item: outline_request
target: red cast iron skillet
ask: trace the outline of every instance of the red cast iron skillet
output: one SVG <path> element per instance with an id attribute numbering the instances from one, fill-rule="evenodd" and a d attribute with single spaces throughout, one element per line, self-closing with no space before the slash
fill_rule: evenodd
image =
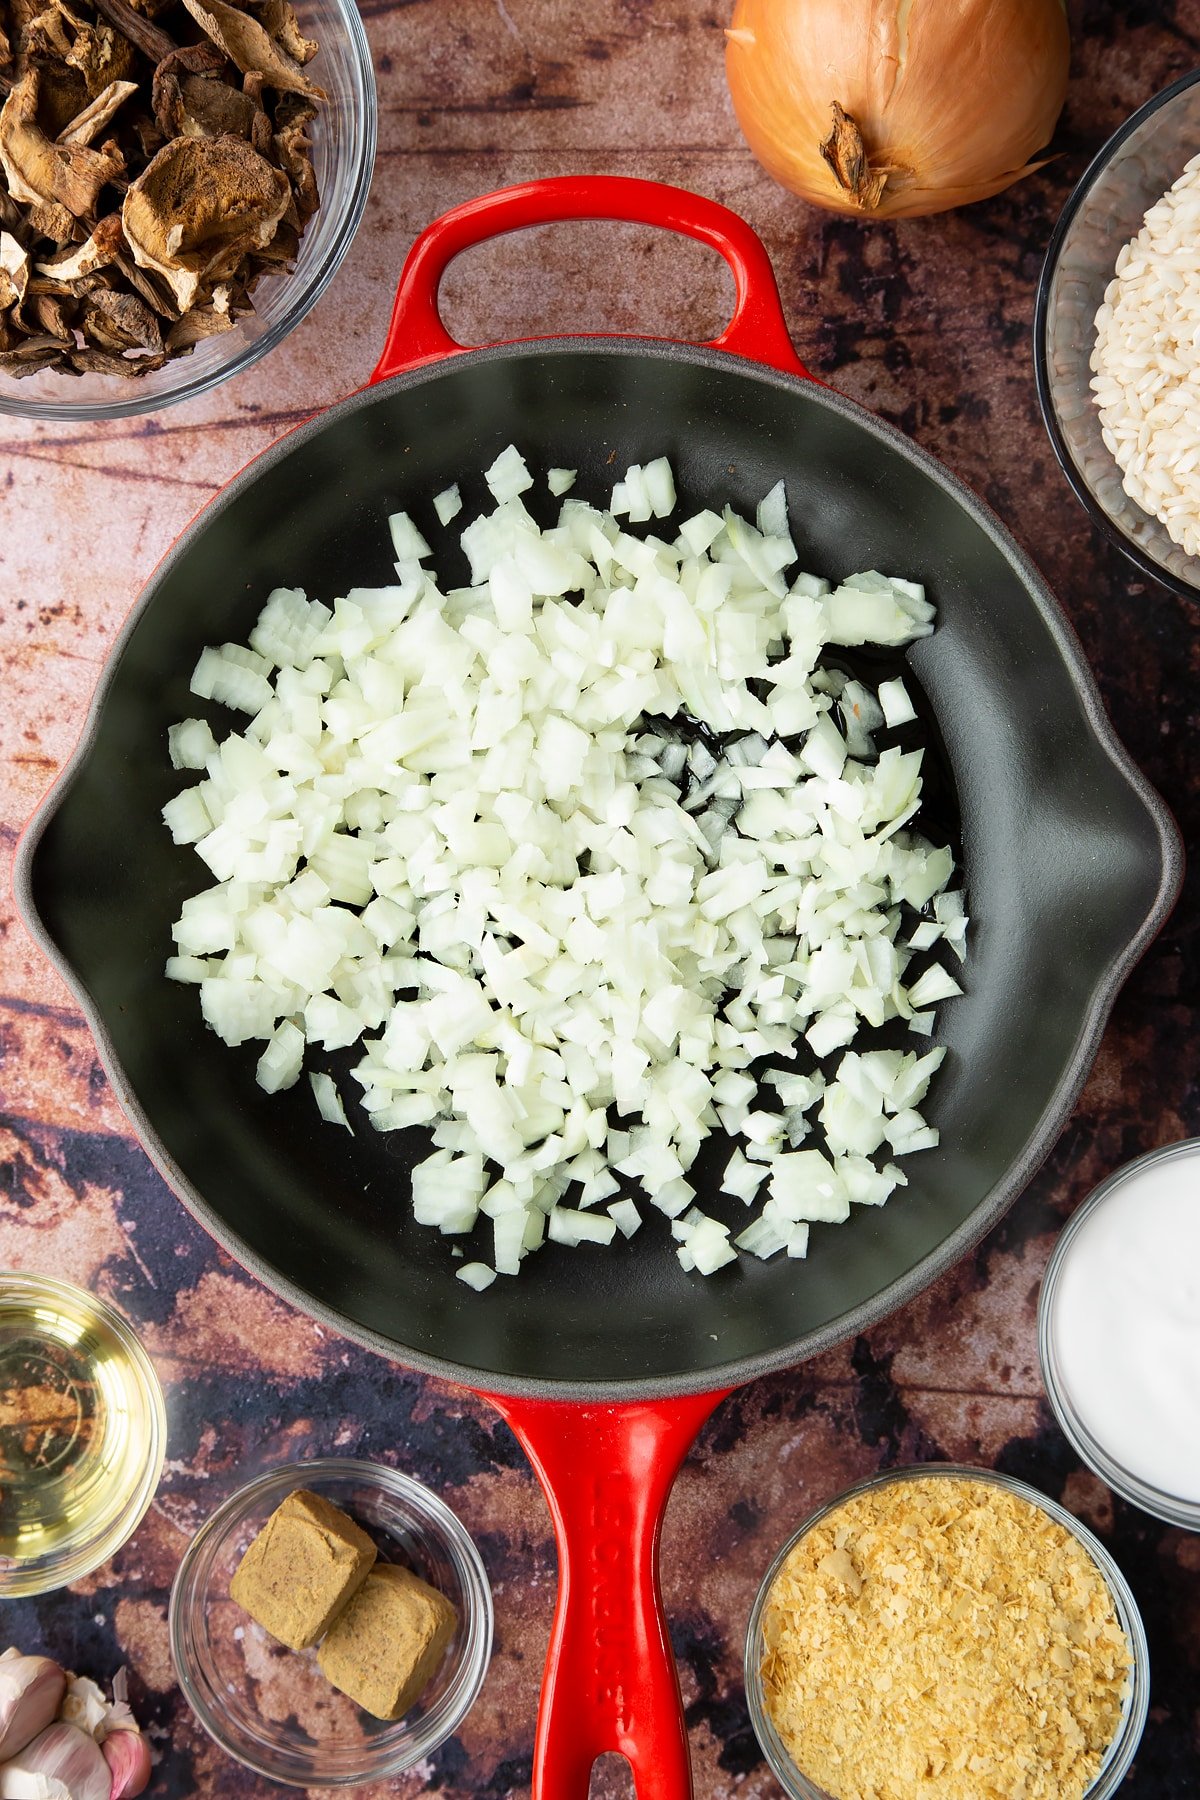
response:
<path id="1" fill-rule="evenodd" d="M 739 217 L 696 195 L 637 180 L 568 178 L 495 193 L 447 214 L 418 239 L 404 270 L 384 353 L 371 385 L 285 437 L 230 484 L 179 539 L 135 607 L 107 668 L 80 748 L 23 841 L 18 898 L 30 927 L 81 998 L 115 1088 L 155 1163 L 200 1222 L 249 1269 L 296 1306 L 390 1357 L 490 1395 L 522 1441 L 546 1489 L 559 1541 L 560 1585 L 538 1731 L 534 1789 L 548 1800 L 584 1800 L 593 1758 L 614 1749 L 631 1760 L 641 1800 L 682 1800 L 690 1789 L 686 1738 L 657 1579 L 657 1537 L 671 1482 L 698 1427 L 725 1391 L 855 1334 L 917 1293 L 995 1223 L 1046 1154 L 1080 1090 L 1117 987 L 1170 909 L 1181 875 L 1178 836 L 1164 808 L 1115 740 L 1076 640 L 1029 560 L 976 498 L 897 432 L 807 376 L 791 347 L 765 249 Z M 729 500 L 746 510 L 783 476 L 803 567 L 836 576 L 873 566 L 923 579 L 938 608 L 939 630 L 907 659 L 936 749 L 928 761 L 931 810 L 960 842 L 973 921 L 964 997 L 943 1008 L 938 1031 L 949 1052 L 928 1107 L 942 1144 L 910 1162 L 910 1188 L 839 1228 L 815 1227 L 808 1261 L 744 1262 L 705 1282 L 680 1270 L 662 1221 L 604 1252 L 550 1247 L 479 1297 L 456 1280 L 448 1243 L 409 1219 L 409 1169 L 429 1148 L 422 1132 L 376 1137 L 359 1114 L 355 1138 L 319 1122 L 306 1084 L 269 1099 L 253 1083 L 254 1049 L 234 1054 L 203 1029 L 195 993 L 162 978 L 172 919 L 208 872 L 170 841 L 157 815 L 179 783 L 166 764 L 167 725 L 198 711 L 187 682 L 203 645 L 246 637 L 270 587 L 292 583 L 328 600 L 352 584 L 392 579 L 386 514 L 403 505 L 433 531 L 431 496 L 458 479 L 469 515 L 487 499 L 478 473 L 512 440 L 536 468 L 577 467 L 579 494 L 599 501 L 629 462 L 670 455 L 685 508 Z M 464 350 L 439 322 L 438 282 L 453 256 L 493 235 L 535 223 L 588 217 L 633 220 L 682 232 L 719 250 L 736 278 L 731 325 L 709 346 L 591 336 Z M 740 1204 L 716 1193 L 719 1153 L 697 1165 L 701 1202 L 733 1220 Z"/>

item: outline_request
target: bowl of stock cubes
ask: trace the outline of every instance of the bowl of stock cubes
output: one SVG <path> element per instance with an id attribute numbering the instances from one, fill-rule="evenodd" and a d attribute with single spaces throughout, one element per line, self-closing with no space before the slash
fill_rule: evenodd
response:
<path id="1" fill-rule="evenodd" d="M 492 1603 L 488 1579 L 475 1544 L 455 1514 L 427 1487 L 384 1465 L 341 1457 L 286 1464 L 257 1476 L 224 1502 L 194 1537 L 181 1562 L 170 1598 L 170 1642 L 179 1684 L 202 1725 L 229 1755 L 271 1780 L 302 1787 L 348 1787 L 400 1773 L 420 1761 L 456 1730 L 479 1694 L 492 1649 Z"/>

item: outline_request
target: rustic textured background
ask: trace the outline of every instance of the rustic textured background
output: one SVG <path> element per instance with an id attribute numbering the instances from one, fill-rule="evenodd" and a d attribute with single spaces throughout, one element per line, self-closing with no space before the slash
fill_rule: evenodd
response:
<path id="1" fill-rule="evenodd" d="M 1035 281 L 1052 222 L 1090 152 L 1143 98 L 1200 60 L 1200 4 L 1075 7 L 1076 53 L 1058 163 L 1008 194 L 957 214 L 866 230 L 816 214 L 770 183 L 742 144 L 725 94 L 721 48 L 727 5 L 693 0 L 365 0 L 381 100 L 381 150 L 365 224 L 334 287 L 281 351 L 208 398 L 141 421 L 75 429 L 0 422 L 0 829 L 7 863 L 21 826 L 71 750 L 112 637 L 161 552 L 217 487 L 284 428 L 365 381 L 379 352 L 394 278 L 415 232 L 444 208 L 485 189 L 535 175 L 591 170 L 653 175 L 717 197 L 746 215 L 770 247 L 796 344 L 813 371 L 898 424 L 986 496 L 1045 571 L 1082 638 L 1121 736 L 1196 840 L 1197 608 L 1142 580 L 1088 525 L 1054 463 L 1037 417 L 1029 345 Z M 115 1562 L 68 1592 L 0 1608 L 0 1639 L 43 1648 L 102 1677 L 129 1663 L 134 1697 L 161 1756 L 154 1793 L 250 1800 L 273 1791 L 222 1758 L 193 1723 L 173 1684 L 164 1631 L 167 1593 L 186 1538 L 251 1468 L 333 1449 L 388 1459 L 439 1489 L 477 1535 L 495 1587 L 499 1641 L 482 1698 L 457 1737 L 391 1792 L 492 1796 L 525 1793 L 555 1572 L 548 1517 L 506 1427 L 460 1394 L 396 1370 L 295 1315 L 216 1252 L 165 1188 L 128 1132 L 75 1005 L 15 919 L 5 884 L 0 906 L 0 1259 L 72 1278 L 112 1296 L 135 1321 L 167 1387 L 171 1443 L 162 1487 L 140 1532 Z M 1083 1472 L 1051 1421 L 1038 1379 L 1034 1312 L 1039 1278 L 1060 1223 L 1098 1178 L 1141 1151 L 1200 1131 L 1196 1078 L 1197 914 L 1194 886 L 1120 998 L 1086 1093 L 1049 1163 L 1000 1228 L 921 1300 L 855 1343 L 748 1390 L 719 1409 L 683 1473 L 665 1525 L 664 1570 L 700 1797 L 777 1792 L 749 1729 L 738 1672 L 745 1620 L 764 1562 L 804 1512 L 850 1479 L 892 1462 L 943 1456 L 1004 1467 L 1061 1498 L 1111 1544 L 1144 1609 L 1154 1660 L 1153 1705 L 1129 1800 L 1183 1800 L 1200 1792 L 1200 1539 L 1153 1523 Z M 716 259 L 634 229 L 598 226 L 545 230 L 472 254 L 446 284 L 447 319 L 465 341 L 591 326 L 700 337 L 719 327 L 729 295 Z M 609 1769 L 595 1786 L 620 1791 Z"/>

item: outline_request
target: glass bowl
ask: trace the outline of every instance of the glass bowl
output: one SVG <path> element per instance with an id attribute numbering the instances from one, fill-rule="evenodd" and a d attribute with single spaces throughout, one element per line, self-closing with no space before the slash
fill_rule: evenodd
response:
<path id="1" fill-rule="evenodd" d="M 1060 1310 L 1065 1284 L 1071 1280 L 1072 1253 L 1107 1202 L 1148 1170 L 1181 1158 L 1193 1164 L 1192 1180 L 1200 1191 L 1200 1139 L 1193 1138 L 1157 1149 L 1120 1168 L 1093 1191 L 1074 1212 L 1060 1234 L 1043 1278 L 1038 1307 L 1039 1356 L 1045 1389 L 1059 1425 L 1078 1455 L 1109 1487 L 1146 1512 L 1187 1530 L 1200 1531 L 1200 1501 L 1174 1492 L 1127 1466 L 1096 1434 L 1103 1424 L 1097 1417 L 1094 1395 L 1074 1393 L 1064 1351 Z M 1105 1330 L 1117 1351 L 1124 1347 L 1123 1369 L 1141 1408 L 1145 1434 L 1141 1447 L 1151 1463 L 1163 1461 L 1154 1433 L 1170 1430 L 1169 1401 L 1154 1390 L 1154 1371 L 1138 1360 L 1135 1327 L 1123 1325 L 1127 1310 L 1117 1298 L 1114 1305 L 1104 1304 Z M 1076 1300 L 1086 1291 L 1075 1288 Z M 1142 1255 L 1151 1247 L 1143 1240 Z M 1171 1255 L 1164 1243 L 1162 1257 Z"/>
<path id="2" fill-rule="evenodd" d="M 1170 538 L 1164 526 L 1125 493 L 1120 468 L 1102 440 L 1100 416 L 1090 391 L 1094 320 L 1122 247 L 1140 230 L 1146 210 L 1176 181 L 1200 144 L 1200 70 L 1195 70 L 1156 95 L 1128 119 L 1097 154 L 1068 199 L 1050 241 L 1039 281 L 1034 318 L 1034 362 L 1039 402 L 1052 445 L 1067 478 L 1093 520 L 1141 570 L 1185 597 L 1200 594 L 1200 558 L 1189 555 Z"/>
<path id="3" fill-rule="evenodd" d="M 370 49 L 355 0 L 294 0 L 301 31 L 321 46 L 308 69 L 327 95 L 309 131 L 321 205 L 306 226 L 293 270 L 264 276 L 253 294 L 253 308 L 231 330 L 198 343 L 190 352 L 139 378 L 108 377 L 94 372 L 73 377 L 49 370 L 18 380 L 0 373 L 0 414 L 57 422 L 110 419 L 149 413 L 206 392 L 249 367 L 281 343 L 318 300 L 345 257 L 361 219 L 370 186 L 377 142 L 377 97 Z"/>
<path id="4" fill-rule="evenodd" d="M 397 1775 L 427 1756 L 457 1728 L 478 1696 L 490 1659 L 493 1624 L 491 1589 L 476 1546 L 456 1516 L 432 1491 L 387 1466 L 342 1457 L 291 1463 L 261 1474 L 229 1498 L 198 1532 L 184 1554 L 172 1588 L 168 1619 L 171 1650 L 179 1685 L 203 1727 L 229 1755 L 270 1780 L 300 1787 L 351 1787 Z M 403 1563 L 455 1603 L 460 1621 L 438 1672 L 414 1706 L 399 1721 L 376 1720 L 331 1686 L 318 1667 L 315 1650 L 293 1652 L 271 1638 L 229 1596 L 229 1583 L 249 1542 L 290 1492 L 303 1486 L 343 1509 L 374 1538 L 382 1560 Z"/>
<path id="5" fill-rule="evenodd" d="M 45 1593 L 82 1578 L 110 1558 L 130 1538 L 150 1504 L 162 1471 L 167 1423 L 161 1387 L 148 1357 L 123 1317 L 98 1297 L 71 1285 L 34 1273 L 2 1272 L 0 1282 L 0 1599 Z"/>
<path id="6" fill-rule="evenodd" d="M 951 1477 L 993 1485 L 1035 1506 L 1071 1534 L 1096 1565 L 1110 1589 L 1116 1613 L 1128 1641 L 1133 1664 L 1119 1727 L 1102 1765 L 1083 1800 L 1110 1800 L 1128 1771 L 1144 1729 L 1149 1705 L 1149 1650 L 1140 1614 L 1125 1578 L 1103 1545 L 1070 1513 L 1028 1485 L 998 1472 L 967 1466 L 940 1463 L 916 1465 L 881 1472 L 851 1486 L 808 1517 L 773 1559 L 759 1590 L 748 1625 L 744 1667 L 745 1686 L 751 1721 L 760 1745 L 780 1785 L 793 1800 L 832 1800 L 831 1796 L 806 1776 L 796 1765 L 770 1718 L 760 1673 L 765 1650 L 763 1617 L 769 1593 L 784 1561 L 805 1534 L 849 1500 L 866 1491 L 909 1480 Z"/>

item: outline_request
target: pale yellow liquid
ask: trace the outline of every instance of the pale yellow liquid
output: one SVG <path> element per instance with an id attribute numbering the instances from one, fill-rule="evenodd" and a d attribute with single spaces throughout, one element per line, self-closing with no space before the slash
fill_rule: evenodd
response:
<path id="1" fill-rule="evenodd" d="M 145 1472 L 154 1441 L 154 1419 L 147 1398 L 144 1374 L 107 1320 L 96 1315 L 86 1294 L 64 1289 L 44 1301 L 0 1295 L 0 1583 L 6 1568 L 18 1577 L 21 1564 L 71 1551 L 71 1546 L 100 1538 L 117 1525 L 122 1511 Z"/>

